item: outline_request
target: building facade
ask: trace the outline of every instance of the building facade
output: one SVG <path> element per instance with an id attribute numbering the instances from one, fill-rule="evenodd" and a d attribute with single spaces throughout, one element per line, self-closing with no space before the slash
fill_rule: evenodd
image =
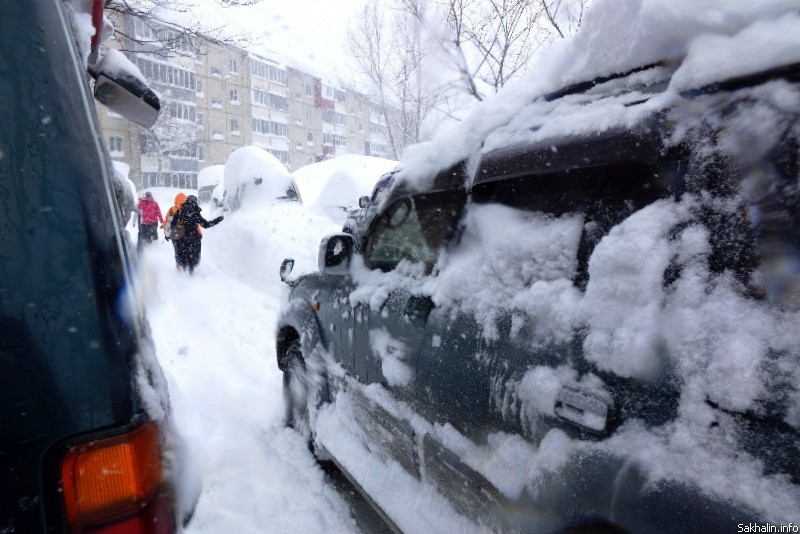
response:
<path id="1" fill-rule="evenodd" d="M 289 67 L 274 60 L 216 40 L 187 35 L 178 28 L 156 20 L 113 14 L 112 20 L 119 31 L 105 45 L 121 50 L 137 67 L 161 100 L 161 114 L 155 126 L 147 130 L 98 105 L 101 126 L 112 158 L 130 165 L 130 177 L 138 188 L 161 186 L 197 189 L 197 173 L 206 166 L 225 163 L 230 153 L 242 146 L 257 146 L 270 152 L 290 170 L 342 154 L 359 154 L 396 159 L 389 146 L 382 116 L 365 95 L 332 86 L 313 74 Z"/>

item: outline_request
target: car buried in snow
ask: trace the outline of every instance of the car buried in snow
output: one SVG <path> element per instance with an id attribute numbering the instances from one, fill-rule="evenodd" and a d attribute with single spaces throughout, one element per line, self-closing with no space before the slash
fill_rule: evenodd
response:
<path id="1" fill-rule="evenodd" d="M 526 106 L 523 120 L 488 134 L 479 153 L 429 175 L 415 174 L 414 164 L 404 165 L 389 195 L 365 230 L 363 251 L 357 252 L 352 235 L 336 233 L 321 240 L 318 271 L 294 276 L 288 259 L 279 273 L 288 288 L 277 326 L 277 365 L 283 372 L 288 424 L 305 435 L 318 458 L 333 460 L 399 531 L 428 531 L 595 532 L 733 532 L 743 524 L 797 523 L 800 518 L 800 342 L 797 331 L 800 290 L 800 107 L 786 104 L 800 102 L 800 57 L 792 61 L 699 86 L 682 86 L 673 79 L 681 61 L 658 63 L 547 93 Z"/>

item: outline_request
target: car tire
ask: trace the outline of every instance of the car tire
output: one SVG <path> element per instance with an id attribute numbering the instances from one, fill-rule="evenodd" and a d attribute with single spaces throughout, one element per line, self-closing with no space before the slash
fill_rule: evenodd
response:
<path id="1" fill-rule="evenodd" d="M 283 376 L 283 387 L 285 406 L 285 425 L 298 431 L 307 441 L 311 442 L 311 436 L 308 405 L 308 395 L 309 391 L 307 373 L 301 347 L 299 341 L 294 341 L 287 347 L 285 355 L 286 366 Z"/>

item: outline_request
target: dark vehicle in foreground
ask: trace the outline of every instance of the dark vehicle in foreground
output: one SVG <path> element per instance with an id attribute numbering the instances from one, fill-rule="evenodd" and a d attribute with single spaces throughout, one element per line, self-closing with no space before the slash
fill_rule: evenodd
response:
<path id="1" fill-rule="evenodd" d="M 78 44 L 83 42 L 73 25 L 79 3 L 56 0 L 35 0 L 3 3 L 0 9 L 0 172 L 0 514 L 0 533 L 68 532 L 167 533 L 179 531 L 190 503 L 178 489 L 181 470 L 181 442 L 172 425 L 167 389 L 139 302 L 130 243 L 123 226 L 135 206 L 125 183 L 115 190 L 111 162 L 102 140 L 87 79 L 86 56 Z M 108 73 L 96 62 L 96 41 L 94 58 L 89 60 L 97 98 L 115 111 L 143 125 L 151 125 L 160 110 L 157 97 L 118 61 Z M 95 28 L 101 26 L 103 1 L 93 2 Z"/>
<path id="2" fill-rule="evenodd" d="M 503 143 L 499 131 L 488 136 L 481 153 L 421 180 L 406 166 L 364 235 L 363 254 L 356 253 L 352 235 L 326 236 L 319 249 L 319 271 L 293 278 L 289 259 L 280 272 L 289 289 L 278 324 L 277 365 L 283 371 L 288 423 L 306 435 L 318 457 L 334 460 L 399 530 L 447 531 L 446 511 L 451 509 L 477 531 L 546 532 L 561 531 L 732 532 L 744 525 L 795 522 L 800 518 L 799 343 L 795 334 L 800 292 L 800 109 L 783 103 L 800 101 L 800 62 L 684 90 L 669 99 L 663 98 L 677 65 L 671 61 L 573 86 L 540 97 Z M 448 504 L 425 516 L 424 506 L 439 497 Z M 603 115 L 602 128 L 587 118 Z M 614 112 L 624 118 L 615 124 L 607 118 Z"/>

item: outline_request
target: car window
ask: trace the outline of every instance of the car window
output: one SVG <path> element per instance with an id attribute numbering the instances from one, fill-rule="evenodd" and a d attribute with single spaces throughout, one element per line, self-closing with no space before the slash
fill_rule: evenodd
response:
<path id="1" fill-rule="evenodd" d="M 390 188 L 390 184 L 386 184 L 385 186 L 377 188 L 373 195 L 372 202 L 373 204 L 377 205 L 383 202 L 387 198 Z"/>
<path id="2" fill-rule="evenodd" d="M 426 272 L 431 272 L 438 257 L 439 251 L 455 227 L 463 200 L 459 195 L 444 196 L 435 194 L 416 197 L 404 197 L 388 208 L 373 226 L 369 236 L 365 254 L 366 263 L 369 267 L 389 271 L 393 269 L 403 260 L 424 264 Z"/>
<path id="3" fill-rule="evenodd" d="M 674 192 L 678 181 L 678 166 L 669 161 L 656 165 L 651 165 L 638 162 L 623 162 L 610 165 L 575 169 L 547 174 L 529 174 L 482 183 L 473 188 L 472 197 L 476 203 L 496 203 L 528 211 L 539 212 L 556 218 L 568 214 L 579 214 L 584 218 L 582 235 L 577 253 L 578 263 L 575 284 L 582 289 L 588 280 L 588 260 L 599 241 L 615 226 L 640 209 Z"/>

